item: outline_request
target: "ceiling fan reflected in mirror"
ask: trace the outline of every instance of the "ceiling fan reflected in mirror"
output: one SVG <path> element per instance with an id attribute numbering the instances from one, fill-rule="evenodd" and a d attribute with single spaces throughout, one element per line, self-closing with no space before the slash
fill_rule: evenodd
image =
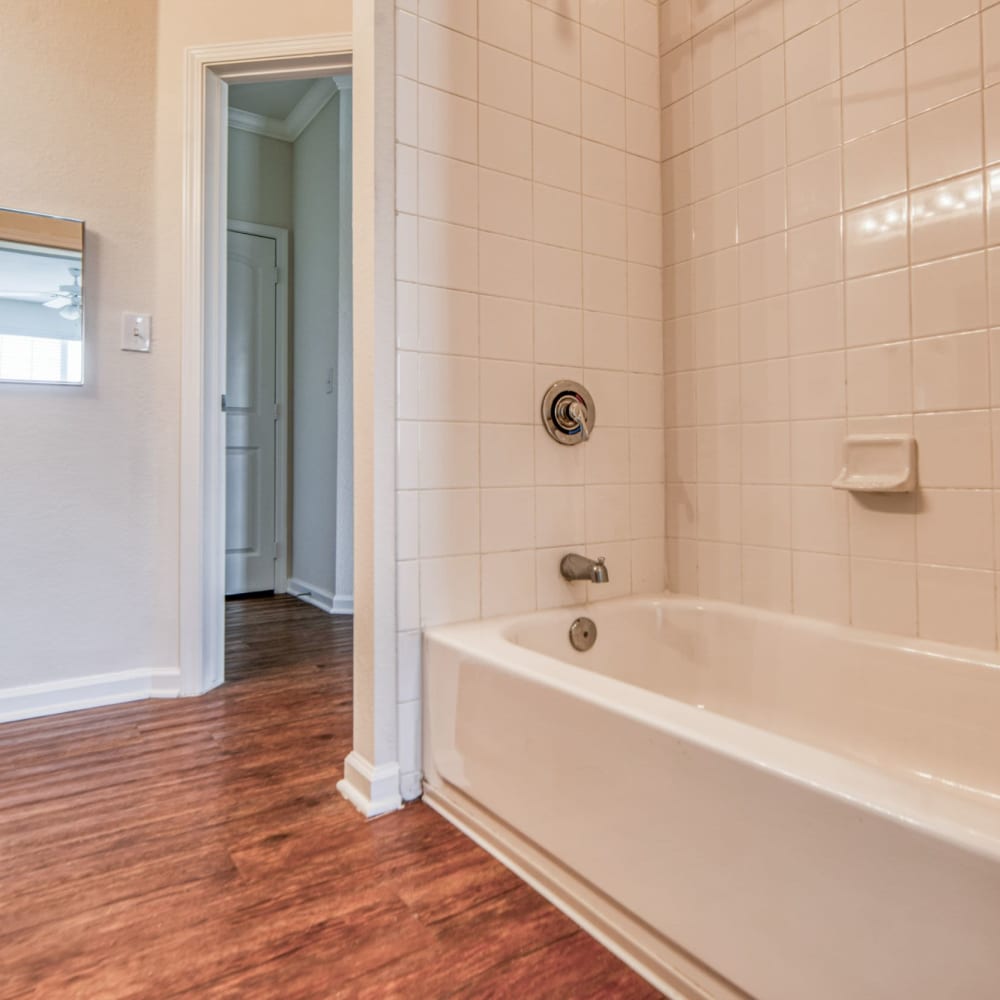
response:
<path id="1" fill-rule="evenodd" d="M 59 315 L 66 320 L 74 321 L 80 319 L 81 315 L 82 291 L 80 280 L 82 270 L 78 267 L 70 267 L 69 272 L 73 279 L 72 284 L 63 284 L 59 286 L 59 292 L 43 303 L 45 307 L 60 310 Z"/>

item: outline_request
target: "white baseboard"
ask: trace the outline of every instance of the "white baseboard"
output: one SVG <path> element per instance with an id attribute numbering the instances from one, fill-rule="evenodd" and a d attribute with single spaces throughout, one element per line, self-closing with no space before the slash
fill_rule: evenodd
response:
<path id="1" fill-rule="evenodd" d="M 353 595 L 336 595 L 320 587 L 311 584 L 299 578 L 293 577 L 287 581 L 287 592 L 292 595 L 330 614 L 337 615 L 346 615 L 353 614 L 354 608 Z"/>
<path id="2" fill-rule="evenodd" d="M 328 613 L 333 613 L 334 595 L 328 591 L 313 585 L 299 578 L 293 577 L 287 581 L 287 592 L 303 601 L 312 605 Z"/>
<path id="3" fill-rule="evenodd" d="M 403 773 L 400 778 L 400 786 L 401 796 L 404 802 L 414 801 L 420 798 L 423 793 L 422 775 L 420 771 Z"/>
<path id="4" fill-rule="evenodd" d="M 352 751 L 345 760 L 344 777 L 337 785 L 338 792 L 367 818 L 373 818 L 402 808 L 399 768 L 397 763 L 374 766 L 356 751 Z"/>
<path id="5" fill-rule="evenodd" d="M 353 594 L 342 595 L 338 594 L 333 597 L 333 605 L 330 613 L 336 615 L 353 615 L 354 611 L 354 603 Z"/>
<path id="6" fill-rule="evenodd" d="M 433 788 L 424 783 L 423 801 L 482 847 L 671 1000 L 751 1000 L 747 995 L 633 916 L 494 816 L 449 785 Z"/>
<path id="7" fill-rule="evenodd" d="M 0 723 L 44 716 L 144 699 L 175 697 L 179 696 L 180 672 L 178 668 L 139 669 L 60 680 L 0 689 Z"/>

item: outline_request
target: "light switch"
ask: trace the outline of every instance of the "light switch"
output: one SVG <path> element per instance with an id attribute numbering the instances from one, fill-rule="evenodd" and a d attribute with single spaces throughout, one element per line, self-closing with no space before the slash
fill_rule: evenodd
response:
<path id="1" fill-rule="evenodd" d="M 122 349 L 130 351 L 149 352 L 151 348 L 152 318 L 149 314 L 124 313 L 122 325 Z"/>

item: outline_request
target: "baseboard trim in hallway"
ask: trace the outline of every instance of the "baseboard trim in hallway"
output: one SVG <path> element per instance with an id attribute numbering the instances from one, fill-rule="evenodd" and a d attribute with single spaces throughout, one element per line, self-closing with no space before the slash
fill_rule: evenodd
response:
<path id="1" fill-rule="evenodd" d="M 295 577 L 288 579 L 287 593 L 332 615 L 353 615 L 354 609 L 353 594 L 342 595 L 336 594 Z"/>

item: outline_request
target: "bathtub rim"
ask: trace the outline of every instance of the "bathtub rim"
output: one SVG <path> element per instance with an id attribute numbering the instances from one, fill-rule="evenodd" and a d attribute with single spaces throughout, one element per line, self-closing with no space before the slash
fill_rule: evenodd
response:
<path id="1" fill-rule="evenodd" d="M 550 619 L 554 622 L 573 615 L 625 606 L 683 604 L 697 610 L 716 610 L 821 634 L 839 635 L 871 647 L 911 651 L 1000 671 L 1000 655 L 932 641 L 892 636 L 778 612 L 765 611 L 729 603 L 661 592 L 428 628 L 423 636 L 425 674 L 428 646 L 438 644 L 459 654 L 487 661 L 492 668 L 540 683 L 604 709 L 613 708 L 639 723 L 669 731 L 673 736 L 812 791 L 875 814 L 895 824 L 1000 863 L 1000 801 L 994 807 L 938 785 L 920 785 L 884 769 L 673 699 L 517 644 L 509 636 L 510 629 L 520 621 Z M 425 687 L 425 711 L 432 710 Z"/>

